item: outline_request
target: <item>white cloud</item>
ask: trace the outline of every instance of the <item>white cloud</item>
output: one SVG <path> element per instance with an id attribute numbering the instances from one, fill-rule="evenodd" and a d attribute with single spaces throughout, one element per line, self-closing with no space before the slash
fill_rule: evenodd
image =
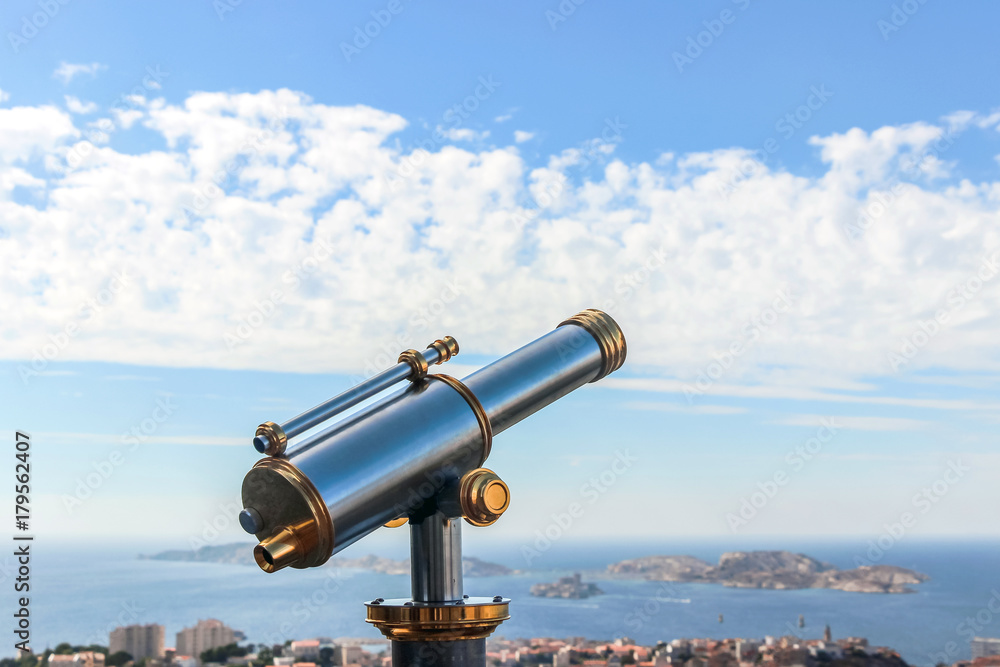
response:
<path id="1" fill-rule="evenodd" d="M 912 398 L 870 394 L 844 394 L 805 388 L 808 379 L 801 378 L 798 384 L 790 385 L 773 382 L 767 382 L 757 385 L 714 384 L 701 395 L 694 392 L 693 396 L 723 396 L 762 399 L 783 399 L 837 403 L 853 403 L 941 410 L 976 411 L 1000 411 L 1000 403 L 958 399 Z M 657 392 L 685 395 L 696 384 L 670 379 L 609 377 L 601 382 L 603 387 L 622 390 Z M 768 378 L 767 374 L 761 370 L 759 377 Z"/>
<path id="2" fill-rule="evenodd" d="M 10 97 L 9 93 L 1 89 L 0 90 L 0 103 L 6 102 Z"/>
<path id="3" fill-rule="evenodd" d="M 65 145 L 67 141 L 79 135 L 79 131 L 74 127 L 72 118 L 64 112 L 52 106 L 40 106 L 38 107 L 22 107 L 0 108 L 0 166 L 18 161 L 24 161 L 34 156 L 54 153 L 59 146 Z"/>
<path id="4" fill-rule="evenodd" d="M 65 98 L 67 108 L 71 113 L 78 114 L 90 114 L 97 110 L 98 107 L 96 103 L 90 102 L 83 102 L 74 96 L 66 95 Z"/>
<path id="5" fill-rule="evenodd" d="M 816 427 L 833 422 L 836 427 L 851 430 L 876 431 L 901 431 L 924 430 L 933 427 L 933 422 L 915 419 L 868 416 L 845 416 L 815 415 L 801 414 L 803 415 L 794 415 L 777 420 L 771 423 L 786 425 Z"/>
<path id="6" fill-rule="evenodd" d="M 624 404 L 625 409 L 652 411 L 672 412 L 702 415 L 731 415 L 748 413 L 748 409 L 744 407 L 717 405 L 688 405 L 681 403 L 651 402 L 636 401 Z"/>
<path id="7" fill-rule="evenodd" d="M 478 132 L 468 128 L 438 128 L 444 137 L 451 141 L 476 141 L 485 139 L 490 135 L 489 131 Z"/>
<path id="8" fill-rule="evenodd" d="M 948 409 L 995 409 L 989 402 L 871 396 L 862 381 L 892 373 L 887 356 L 944 307 L 955 285 L 974 276 L 985 254 L 1000 250 L 1000 182 L 935 184 L 923 176 L 907 185 L 860 239 L 844 233 L 875 194 L 899 177 L 901 161 L 930 147 L 945 129 L 925 122 L 813 138 L 824 165 L 810 177 L 761 167 L 725 198 L 720 192 L 748 153 L 737 149 L 665 156 L 653 162 L 629 163 L 612 158 L 613 143 L 554 154 L 541 168 L 526 164 L 515 146 L 475 149 L 447 144 L 434 151 L 403 152 L 390 137 L 408 124 L 400 116 L 364 106 L 331 107 L 289 90 L 251 94 L 195 93 L 179 104 L 151 103 L 133 120 L 162 136 L 165 149 L 130 156 L 100 144 L 69 170 L 66 151 L 81 133 L 67 112 L 46 106 L 0 110 L 0 219 L 7 236 L 0 245 L 0 276 L 7 314 L 0 326 L 0 358 L 29 359 L 70 323 L 81 327 L 58 358 L 131 363 L 358 373 L 402 347 L 421 346 L 446 333 L 457 336 L 464 350 L 491 355 L 506 353 L 584 307 L 605 308 L 619 320 L 628 337 L 630 366 L 649 375 L 644 379 L 608 378 L 605 386 L 681 393 L 769 307 L 778 289 L 792 289 L 794 308 L 758 334 L 706 395 L 782 397 Z M 968 372 L 1000 372 L 995 350 L 1000 330 L 1000 279 L 985 283 L 916 354 L 902 372 L 931 368 Z M 97 316 L 80 321 L 81 304 L 98 296 L 121 267 L 130 267 L 130 282 Z M 47 195 L 35 203 L 14 203 L 6 193 L 27 179 Z"/>
<path id="9" fill-rule="evenodd" d="M 68 85 L 75 77 L 81 74 L 86 74 L 95 77 L 100 70 L 106 67 L 96 62 L 85 64 L 76 64 L 62 61 L 53 73 L 53 77 L 61 81 L 64 85 Z"/>
<path id="10" fill-rule="evenodd" d="M 142 437 L 142 444 L 192 445 L 199 446 L 247 446 L 247 437 L 234 437 L 199 435 L 177 436 L 147 436 Z M 66 444 L 91 444 L 95 445 L 108 444 L 121 444 L 123 436 L 119 434 L 106 434 L 79 432 L 47 432 L 35 434 L 39 437 L 43 437 L 55 445 Z"/>
<path id="11" fill-rule="evenodd" d="M 516 143 L 523 143 L 528 141 L 535 137 L 535 133 L 526 131 L 516 130 L 514 133 L 514 138 Z"/>

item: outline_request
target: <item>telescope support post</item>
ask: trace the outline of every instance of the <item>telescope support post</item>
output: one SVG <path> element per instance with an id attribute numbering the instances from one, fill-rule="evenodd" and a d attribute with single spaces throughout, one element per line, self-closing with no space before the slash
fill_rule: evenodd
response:
<path id="1" fill-rule="evenodd" d="M 392 667 L 485 667 L 486 659 L 485 638 L 445 641 L 391 641 Z"/>
<path id="2" fill-rule="evenodd" d="M 461 533 L 461 517 L 449 517 L 439 511 L 418 521 L 411 519 L 410 525 L 411 579 L 412 600 L 420 602 L 451 602 L 463 599 L 463 575 Z"/>

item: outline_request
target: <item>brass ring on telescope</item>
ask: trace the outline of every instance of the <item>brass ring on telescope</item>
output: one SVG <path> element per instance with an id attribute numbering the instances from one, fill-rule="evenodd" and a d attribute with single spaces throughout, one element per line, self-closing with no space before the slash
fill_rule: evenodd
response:
<path id="1" fill-rule="evenodd" d="M 492 441 L 492 426 L 484 408 L 481 403 L 472 391 L 460 381 L 453 377 L 445 374 L 428 374 L 427 379 L 438 379 L 450 386 L 461 395 L 472 409 L 482 432 L 484 446 L 483 457 L 478 466 L 483 466 L 491 451 Z"/>
<path id="2" fill-rule="evenodd" d="M 580 326 L 593 336 L 600 348 L 602 357 L 602 369 L 591 382 L 596 382 L 622 366 L 626 358 L 627 348 L 624 335 L 620 327 L 611 316 L 604 312 L 596 309 L 587 309 L 560 323 L 559 327 L 569 324 L 574 324 Z"/>
<path id="3" fill-rule="evenodd" d="M 427 374 L 429 367 L 428 363 L 423 355 L 415 349 L 409 349 L 402 352 L 399 356 L 397 362 L 406 362 L 411 368 L 411 374 L 406 378 L 413 382 L 417 382 L 424 378 Z"/>
<path id="4" fill-rule="evenodd" d="M 445 641 L 479 639 L 489 636 L 502 622 L 509 619 L 509 599 L 497 598 L 472 598 L 452 603 L 424 603 L 401 599 L 387 600 L 377 600 L 367 604 L 367 622 L 372 624 L 389 639 L 395 641 Z"/>
<path id="5" fill-rule="evenodd" d="M 267 439 L 268 444 L 263 453 L 268 456 L 277 457 L 283 454 L 287 446 L 287 437 L 283 430 L 277 423 L 271 421 L 267 421 L 257 427 L 255 434 L 255 438 L 264 435 Z"/>

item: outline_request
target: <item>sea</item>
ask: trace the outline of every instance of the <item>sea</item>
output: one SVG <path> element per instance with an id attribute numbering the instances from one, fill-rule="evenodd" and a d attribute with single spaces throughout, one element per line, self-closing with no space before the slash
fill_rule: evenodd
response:
<path id="1" fill-rule="evenodd" d="M 496 633 L 501 636 L 611 639 L 626 636 L 645 646 L 678 638 L 794 636 L 819 639 L 828 623 L 834 637 L 865 636 L 873 645 L 893 647 L 909 664 L 930 666 L 970 658 L 969 638 L 1000 635 L 1000 541 L 899 541 L 884 551 L 864 540 L 734 544 L 723 540 L 634 542 L 610 540 L 601 542 L 563 543 L 543 553 L 526 551 L 524 545 L 466 545 L 466 555 L 506 565 L 518 571 L 506 576 L 465 578 L 467 595 L 511 597 L 511 617 Z M 327 567 L 265 574 L 253 566 L 139 559 L 149 549 L 135 545 L 87 546 L 37 543 L 33 552 L 30 601 L 32 648 L 37 651 L 66 641 L 72 644 L 107 643 L 109 631 L 117 625 L 154 622 L 165 625 L 168 647 L 176 632 L 204 618 L 217 618 L 246 634 L 247 641 L 268 644 L 309 637 L 381 637 L 364 620 L 364 600 L 409 596 L 409 577 Z M 818 589 L 785 591 L 730 588 L 714 584 L 674 583 L 602 578 L 605 566 L 623 559 L 656 554 L 690 554 L 714 563 L 725 550 L 771 548 L 801 552 L 845 569 L 866 562 L 907 567 L 931 576 L 911 594 L 866 594 Z M 531 597 L 530 586 L 576 572 L 599 586 L 606 594 L 579 601 Z M 12 583 L 16 574 L 9 566 L 0 570 L 12 609 L 16 601 Z M 0 655 L 14 655 L 14 622 L 8 620 L 10 644 Z M 369 552 L 352 546 L 353 557 Z M 406 553 L 380 554 L 390 557 L 406 557 Z"/>

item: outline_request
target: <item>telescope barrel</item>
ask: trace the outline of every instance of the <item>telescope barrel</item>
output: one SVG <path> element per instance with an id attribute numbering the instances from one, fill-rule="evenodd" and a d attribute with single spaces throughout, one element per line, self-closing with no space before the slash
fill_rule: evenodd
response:
<path id="1" fill-rule="evenodd" d="M 270 422 L 260 425 L 253 440 L 253 445 L 258 452 L 273 455 L 283 453 L 287 440 L 301 434 L 406 379 L 419 380 L 425 375 L 429 366 L 443 363 L 458 354 L 458 345 L 454 338 L 449 336 L 434 342 L 421 353 L 409 349 L 400 355 L 400 361 L 394 366 L 389 368 L 278 426 Z"/>
<path id="2" fill-rule="evenodd" d="M 563 322 L 553 331 L 459 381 L 444 375 L 430 375 L 307 438 L 284 457 L 270 457 L 257 462 L 243 482 L 244 511 L 254 513 L 253 531 L 261 543 L 255 550 L 255 559 L 268 573 L 289 565 L 300 568 L 323 564 L 330 556 L 392 520 L 406 516 L 414 524 L 437 513 L 437 494 L 467 473 L 481 467 L 489 455 L 493 437 L 584 384 L 601 379 L 624 364 L 626 349 L 624 335 L 611 317 L 600 311 L 587 310 Z M 414 597 L 431 595 L 429 590 L 421 592 L 414 580 Z M 444 590 L 434 596 L 455 593 L 442 583 Z M 419 585 L 438 587 L 431 581 Z"/>

